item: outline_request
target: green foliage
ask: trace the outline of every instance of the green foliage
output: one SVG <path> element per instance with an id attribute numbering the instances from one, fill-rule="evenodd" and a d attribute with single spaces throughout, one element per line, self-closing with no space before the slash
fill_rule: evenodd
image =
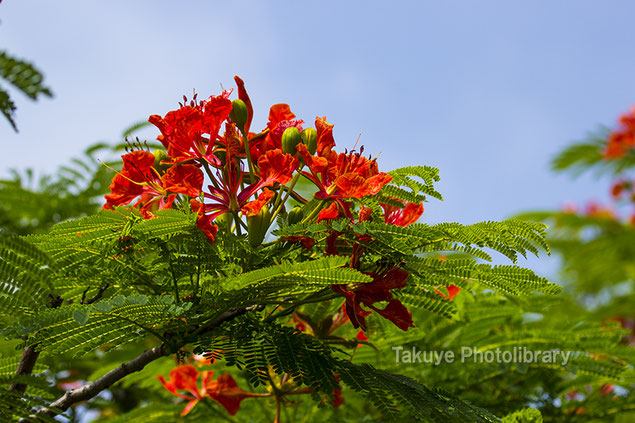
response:
<path id="1" fill-rule="evenodd" d="M 606 385 L 629 390 L 635 377 L 633 350 L 624 344 L 629 331 L 599 318 L 569 296 L 555 296 L 562 288 L 516 263 L 519 256 L 548 252 L 546 224 L 517 219 L 471 224 L 392 224 L 387 208 L 395 215 L 430 198 L 443 199 L 435 187 L 439 170 L 425 166 L 406 167 L 389 172 L 392 179 L 377 194 L 338 199 L 336 182 L 307 202 L 291 186 L 271 185 L 277 225 L 262 243 L 250 243 L 240 205 L 231 204 L 217 233 L 191 208 L 188 196 L 176 196 L 171 209 L 125 207 L 96 211 L 119 162 L 95 163 L 98 156 L 119 150 L 98 143 L 53 176 L 34 179 L 34 172 L 14 173 L 13 180 L 0 182 L 0 231 L 6 235 L 0 241 L 0 329 L 7 342 L 0 345 L 0 417 L 10 421 L 25 417 L 62 395 L 60 383 L 98 383 L 116 372 L 135 371 L 107 386 L 111 394 L 91 399 L 85 407 L 102 412 L 99 421 L 208 421 L 213 417 L 234 421 L 209 392 L 239 397 L 246 391 L 254 394 L 241 407 L 239 421 L 271 421 L 269 408 L 285 408 L 285 421 L 401 421 L 530 422 L 570 420 L 584 407 L 589 418 L 610 418 L 632 406 L 621 392 L 609 405 Z M 532 217 L 553 221 L 563 237 L 552 242 L 579 281 L 610 277 L 620 284 L 632 280 L 632 232 L 616 221 L 547 214 Z M 512 354 L 519 348 L 554 354 L 555 360 L 492 362 L 466 359 L 434 363 L 395 359 L 395 347 L 404 351 L 451 352 L 459 358 L 467 347 L 472 354 Z M 575 148 L 556 163 L 561 168 L 598 163 L 599 146 Z M 129 181 L 157 193 L 164 202 L 163 171 L 153 167 L 144 182 Z M 36 351 L 40 358 L 30 375 L 12 375 L 29 350 Z M 193 363 L 197 379 L 177 379 L 184 363 Z M 285 207 L 288 197 L 301 206 L 293 225 Z M 192 394 L 200 403 L 185 416 L 179 415 Z M 337 208 L 338 219 L 317 218 L 325 208 Z M 28 385 L 24 394 L 8 388 L 16 383 Z M 571 399 L 571 392 L 585 393 L 580 405 Z M 141 122 L 126 130 L 124 137 L 147 125 Z M 201 363 L 192 353 L 202 354 L 216 361 Z M 583 254 L 594 254 L 607 260 L 582 259 Z M 151 360 L 136 368 L 139 358 L 152 356 Z M 495 251 L 512 264 L 499 264 Z M 208 171 L 209 163 L 189 159 Z M 132 167 L 126 177 L 133 178 L 140 169 Z M 633 305 L 627 294 L 621 309 Z"/>
<path id="2" fill-rule="evenodd" d="M 437 199 L 442 200 L 442 196 L 434 187 L 434 183 L 440 180 L 438 169 L 428 166 L 409 166 L 396 169 L 388 173 L 392 176 L 392 184 L 385 187 L 382 193 L 388 196 L 397 198 L 406 201 L 417 202 L 420 194 L 426 194 Z M 398 187 L 408 187 L 412 192 L 409 194 L 404 190 Z M 406 199 L 398 194 L 405 194 Z"/>
<path id="3" fill-rule="evenodd" d="M 372 280 L 365 274 L 347 267 L 348 259 L 342 255 L 297 262 L 297 254 L 311 254 L 284 242 L 275 242 L 254 252 L 248 262 L 236 255 L 245 244 L 245 238 L 227 235 L 201 249 L 201 237 L 191 213 L 174 210 L 159 211 L 156 218 L 145 220 L 134 210 L 122 208 L 60 223 L 47 233 L 28 238 L 38 247 L 22 248 L 31 260 L 50 264 L 36 267 L 46 273 L 52 292 L 59 292 L 67 302 L 61 306 L 28 314 L 5 331 L 6 335 L 16 337 L 31 334 L 23 345 L 38 345 L 45 357 L 86 355 L 95 350 L 112 351 L 149 336 L 177 347 L 193 341 L 200 351 L 209 351 L 248 372 L 248 381 L 255 385 L 268 383 L 270 369 L 277 375 L 287 374 L 300 386 L 308 386 L 317 398 L 331 399 L 337 384 L 334 374 L 338 374 L 345 385 L 361 394 L 382 412 L 398 416 L 404 413 L 424 419 L 441 418 L 471 421 L 492 421 L 495 417 L 447 393 L 427 388 L 414 380 L 376 369 L 368 362 L 357 365 L 337 357 L 336 345 L 298 332 L 277 322 L 272 312 L 262 319 L 237 319 L 210 332 L 205 331 L 205 324 L 217 318 L 225 311 L 254 304 L 277 304 L 289 309 L 276 314 L 283 318 L 300 305 L 332 300 L 335 296 L 328 287 L 334 283 L 364 284 Z M 435 287 L 457 284 L 467 291 L 493 288 L 507 295 L 527 295 L 533 292 L 556 292 L 558 288 L 529 271 L 513 266 L 493 266 L 478 262 L 482 249 L 488 247 L 507 252 L 536 251 L 542 244 L 542 226 L 514 221 L 471 225 L 413 225 L 407 229 L 378 222 L 369 222 L 353 225 L 337 222 L 281 227 L 276 233 L 282 236 L 300 232 L 314 235 L 319 246 L 326 242 L 322 236 L 337 227 L 343 239 L 358 239 L 360 232 L 383 241 L 370 245 L 372 252 L 386 260 L 406 260 L 405 265 L 412 273 L 408 288 L 395 294 L 414 310 L 432 312 L 452 326 L 461 315 L 476 315 L 434 292 Z M 96 294 L 104 288 L 102 299 L 91 304 L 82 303 Z M 448 255 L 446 260 L 438 260 L 438 246 Z M 406 256 L 405 248 L 411 252 L 424 253 L 423 257 Z M 411 243 L 395 241 L 408 236 Z M 470 333 L 480 333 L 471 326 Z"/>
<path id="4" fill-rule="evenodd" d="M 43 311 L 30 318 L 23 319 L 13 328 L 20 333 L 35 333 L 26 343 L 31 345 L 38 344 L 38 348 L 46 349 L 49 354 L 62 354 L 83 355 L 105 345 L 110 349 L 115 348 L 150 333 L 162 339 L 161 331 L 178 326 L 173 319 L 181 315 L 192 304 L 186 303 L 186 307 L 173 305 L 173 297 L 160 297 L 152 298 L 142 295 L 132 295 L 127 297 L 118 296 L 89 305 L 77 304 Z"/>
<path id="5" fill-rule="evenodd" d="M 573 208 L 566 211 L 545 211 L 524 213 L 520 218 L 543 221 L 550 225 L 548 242 L 562 261 L 562 278 L 565 291 L 570 294 L 553 315 L 547 315 L 541 320 L 543 324 L 534 336 L 547 343 L 554 342 L 563 343 L 576 352 L 567 367 L 576 374 L 576 378 L 552 377 L 550 386 L 543 389 L 543 397 L 538 403 L 546 420 L 557 421 L 555 417 L 562 413 L 560 420 L 601 421 L 631 421 L 635 416 L 632 397 L 634 386 L 633 364 L 635 359 L 633 330 L 635 295 L 635 268 L 632 261 L 635 256 L 635 234 L 633 217 L 630 222 L 622 221 L 613 207 L 596 205 L 579 213 Z M 559 154 L 552 163 L 554 170 L 570 172 L 576 175 L 589 170 L 601 175 L 618 176 L 621 183 L 631 180 L 628 173 L 635 165 L 635 149 L 624 144 L 607 155 L 613 136 L 609 129 L 605 128 L 583 142 L 572 145 Z M 547 325 L 554 326 L 564 317 L 573 322 L 580 320 L 571 330 L 564 333 L 558 328 L 547 330 Z M 626 138 L 616 138 L 612 142 L 627 144 L 630 128 L 625 124 L 619 129 Z M 619 197 L 619 192 L 612 189 L 612 196 Z M 630 194 L 622 195 L 628 203 Z M 635 197 L 629 199 L 632 205 Z"/>
<path id="6" fill-rule="evenodd" d="M 6 51 L 0 51 L 0 77 L 7 81 L 14 87 L 33 100 L 37 99 L 39 95 L 52 96 L 50 89 L 43 85 L 43 77 L 40 71 L 35 68 L 32 64 L 15 58 L 7 54 Z M 0 88 L 0 113 L 2 113 L 14 129 L 17 129 L 14 119 L 14 113 L 16 108 L 9 95 L 4 89 Z"/>
<path id="7" fill-rule="evenodd" d="M 606 159 L 603 153 L 607 145 L 607 138 L 610 132 L 608 128 L 602 128 L 596 133 L 590 135 L 586 141 L 573 144 L 562 151 L 551 161 L 552 169 L 560 172 L 565 171 L 569 171 L 575 175 L 578 175 L 588 170 L 593 170 L 600 174 L 610 174 L 617 175 L 635 166 L 635 154 L 630 153 L 622 157 L 609 160 Z"/>
<path id="8" fill-rule="evenodd" d="M 404 405 L 411 415 L 423 419 L 450 419 L 454 421 L 497 421 L 496 417 L 479 408 L 463 402 L 439 390 L 431 390 L 410 378 L 376 369 L 368 364 L 356 365 L 347 360 L 335 358 L 327 346 L 315 338 L 288 327 L 264 323 L 250 319 L 234 320 L 208 339 L 203 339 L 197 350 L 201 352 L 213 349 L 211 356 L 216 359 L 224 359 L 229 366 L 237 366 L 249 373 L 249 382 L 255 386 L 268 383 L 273 373 L 279 375 L 288 374 L 293 383 L 305 385 L 314 390 L 314 395 L 323 401 L 328 399 L 339 386 L 337 377 L 348 387 L 364 396 L 368 402 L 376 406 L 385 417 L 396 418 L 403 414 L 398 405 Z"/>
<path id="9" fill-rule="evenodd" d="M 552 228 L 550 232 L 550 244 L 553 249 L 558 252 L 563 261 L 563 274 L 566 280 L 579 292 L 596 294 L 607 287 L 616 285 L 635 280 L 635 267 L 632 259 L 635 255 L 635 229 L 632 225 L 619 221 L 607 216 L 588 216 L 567 212 L 533 212 L 519 216 L 529 220 L 540 220 L 548 222 Z"/>
<path id="10" fill-rule="evenodd" d="M 39 307 L 44 306 L 50 299 L 53 294 L 51 278 L 53 265 L 48 256 L 31 244 L 19 238 L 13 237 L 0 237 L 0 316 L 12 316 L 17 314 L 32 313 Z"/>
<path id="11" fill-rule="evenodd" d="M 30 169 L 20 172 L 11 169 L 14 178 L 0 181 L 0 233 L 25 235 L 47 230 L 54 224 L 72 218 L 92 213 L 100 207 L 101 197 L 105 194 L 113 174 L 101 161 L 112 167 L 120 167 L 120 161 L 111 161 L 110 157 L 115 150 L 103 142 L 87 147 L 82 157 L 72 159 L 68 165 L 61 166 L 55 175 L 46 175 L 36 178 L 34 171 Z"/>
<path id="12" fill-rule="evenodd" d="M 519 410 L 504 417 L 502 421 L 505 423 L 542 423 L 543 421 L 541 413 L 537 410 L 532 408 L 524 408 L 526 409 Z"/>
<path id="13" fill-rule="evenodd" d="M 398 414 L 396 404 L 405 406 L 414 417 L 421 419 L 435 421 L 443 420 L 448 421 L 487 422 L 499 421 L 496 417 L 484 410 L 457 399 L 439 389 L 434 390 L 426 387 L 411 378 L 401 375 L 378 370 L 367 364 L 357 366 L 347 361 L 341 361 L 338 373 L 344 382 L 354 390 L 363 394 L 386 415 L 397 419 Z"/>

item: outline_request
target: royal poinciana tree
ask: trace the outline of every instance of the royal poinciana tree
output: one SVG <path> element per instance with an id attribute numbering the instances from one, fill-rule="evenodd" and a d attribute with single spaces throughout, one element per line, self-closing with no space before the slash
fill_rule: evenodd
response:
<path id="1" fill-rule="evenodd" d="M 75 420 L 86 410 L 97 412 L 102 421 L 309 421 L 314 420 L 381 421 L 401 419 L 455 421 L 538 420 L 541 413 L 524 407 L 550 408 L 553 403 L 543 397 L 545 381 L 578 380 L 574 375 L 617 382 L 630 367 L 618 345 L 623 333 L 599 325 L 551 324 L 524 318 L 528 313 L 550 315 L 559 287 L 515 264 L 517 256 L 547 250 L 544 224 L 518 220 L 471 224 L 419 224 L 427 197 L 442 199 L 433 184 L 439 179 L 437 168 L 416 165 L 381 173 L 377 161 L 355 146 L 336 147 L 332 125 L 319 116 L 311 125 L 297 118 L 286 103 L 271 106 L 265 128 L 254 131 L 252 104 L 241 79 L 236 77 L 238 99 L 231 101 L 232 90 L 199 101 L 195 96 L 164 116 L 152 115 L 148 120 L 158 128 L 161 148 L 151 151 L 144 142 L 130 142 L 120 167 L 110 163 L 112 180 L 101 212 L 57 224 L 44 234 L 0 239 L 0 307 L 5 338 L 0 365 L 0 415 L 4 420 L 47 421 L 62 413 Z M 521 366 L 480 363 L 435 367 L 395 362 L 393 347 L 458 350 L 465 345 L 482 351 L 517 345 L 574 351 L 571 362 Z M 512 261 L 512 265 L 491 265 L 493 250 Z"/>

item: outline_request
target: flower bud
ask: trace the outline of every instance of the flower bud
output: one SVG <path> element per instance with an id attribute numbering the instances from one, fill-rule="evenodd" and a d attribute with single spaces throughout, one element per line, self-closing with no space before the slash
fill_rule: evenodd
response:
<path id="1" fill-rule="evenodd" d="M 294 127 L 289 127 L 283 132 L 281 141 L 283 153 L 294 155 L 297 153 L 296 147 L 300 140 L 300 132 L 298 128 Z"/>
<path id="2" fill-rule="evenodd" d="M 315 154 L 317 150 L 317 132 L 315 128 L 310 127 L 303 130 L 301 134 L 301 142 L 306 145 L 311 155 Z"/>
<path id="3" fill-rule="evenodd" d="M 153 167 L 158 171 L 161 173 L 168 169 L 171 165 L 167 164 L 162 164 L 161 161 L 169 161 L 170 159 L 166 152 L 160 149 L 156 149 L 153 151 L 154 159 L 155 157 Z"/>
<path id="4" fill-rule="evenodd" d="M 268 229 L 271 217 L 271 213 L 268 207 L 265 204 L 262 208 L 259 214 L 254 216 L 247 216 L 248 238 L 250 245 L 254 248 L 261 244 L 264 239 Z"/>
<path id="5" fill-rule="evenodd" d="M 245 125 L 248 119 L 248 110 L 246 105 L 241 99 L 237 99 L 232 102 L 232 109 L 229 116 L 232 122 L 236 124 L 236 125 L 241 131 L 244 130 Z"/>
<path id="6" fill-rule="evenodd" d="M 229 232 L 231 229 L 232 225 L 234 221 L 234 216 L 230 213 L 224 213 L 216 218 L 216 223 L 218 227 Z"/>
<path id="7" fill-rule="evenodd" d="M 304 217 L 302 207 L 298 206 L 297 206 L 293 208 L 288 212 L 288 221 L 289 225 L 292 225 L 297 223 L 301 221 Z"/>

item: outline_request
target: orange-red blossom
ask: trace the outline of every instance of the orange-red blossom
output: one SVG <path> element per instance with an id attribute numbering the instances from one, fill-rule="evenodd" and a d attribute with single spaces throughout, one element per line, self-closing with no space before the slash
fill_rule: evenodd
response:
<path id="1" fill-rule="evenodd" d="M 609 134 L 607 146 L 603 153 L 604 157 L 607 159 L 617 159 L 625 156 L 631 150 L 635 147 L 635 106 L 631 111 L 621 116 L 619 120 L 619 125 L 617 129 Z"/>
<path id="2" fill-rule="evenodd" d="M 258 397 L 268 397 L 272 394 L 262 394 L 246 392 L 240 388 L 230 374 L 222 374 L 215 380 L 213 380 L 214 371 L 206 371 L 200 372 L 191 364 L 176 367 L 170 371 L 168 382 L 162 376 L 158 376 L 158 378 L 165 388 L 173 394 L 189 401 L 181 414 L 183 416 L 189 413 L 198 402 L 204 400 L 206 396 L 217 402 L 231 415 L 235 415 L 239 411 L 241 401 L 247 398 Z M 200 374 L 203 385 L 199 386 L 197 382 Z M 181 393 L 177 391 L 187 391 L 190 395 Z"/>

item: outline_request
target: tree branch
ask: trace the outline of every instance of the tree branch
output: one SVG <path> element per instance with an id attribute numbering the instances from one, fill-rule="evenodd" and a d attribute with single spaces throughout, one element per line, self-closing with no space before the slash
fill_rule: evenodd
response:
<path id="1" fill-rule="evenodd" d="M 130 361 L 122 364 L 118 367 L 93 382 L 76 389 L 66 391 L 65 394 L 47 406 L 39 410 L 27 419 L 20 420 L 23 422 L 33 421 L 31 419 L 38 420 L 38 417 L 46 415 L 50 416 L 54 416 L 63 412 L 73 405 L 79 402 L 90 400 L 101 392 L 128 375 L 135 372 L 141 371 L 146 365 L 155 360 L 170 354 L 170 349 L 163 343 L 153 348 L 145 351 L 137 357 Z M 257 309 L 261 306 L 251 306 L 246 308 L 232 309 L 221 314 L 209 322 L 205 327 L 205 331 L 210 331 L 227 321 L 229 321 L 251 310 Z"/>
<path id="2" fill-rule="evenodd" d="M 80 304 L 91 304 L 97 301 L 102 298 L 104 292 L 109 288 L 110 284 L 106 283 L 104 286 L 100 287 L 97 293 L 91 298 L 87 300 L 85 299 L 86 295 L 88 292 L 89 288 L 87 288 L 87 290 L 83 292 L 82 297 Z"/>
<path id="3" fill-rule="evenodd" d="M 23 350 L 23 352 L 15 374 L 16 376 L 23 375 L 30 375 L 39 356 L 40 352 L 35 350 L 39 344 L 35 344 L 25 347 Z M 25 392 L 27 385 L 24 383 L 15 383 L 10 386 L 9 391 L 16 391 L 21 393 Z"/>
<path id="4" fill-rule="evenodd" d="M 15 376 L 26 375 L 30 375 L 32 372 L 40 353 L 37 349 L 40 344 L 33 344 L 35 345 L 30 345 L 24 348 L 21 358 L 15 373 Z M 58 308 L 62 303 L 62 298 L 59 296 L 50 295 L 50 301 L 49 308 Z M 22 393 L 24 393 L 27 387 L 26 383 L 15 383 L 10 386 L 9 391 L 16 391 Z"/>
<path id="5" fill-rule="evenodd" d="M 163 343 L 153 348 L 144 352 L 134 359 L 121 365 L 93 382 L 76 389 L 67 391 L 63 396 L 53 402 L 47 407 L 41 409 L 33 416 L 29 418 L 37 418 L 44 415 L 53 416 L 65 411 L 74 404 L 82 401 L 86 401 L 94 397 L 104 390 L 108 388 L 113 384 L 130 374 L 142 370 L 146 365 L 155 360 L 169 354 L 169 351 Z"/>

